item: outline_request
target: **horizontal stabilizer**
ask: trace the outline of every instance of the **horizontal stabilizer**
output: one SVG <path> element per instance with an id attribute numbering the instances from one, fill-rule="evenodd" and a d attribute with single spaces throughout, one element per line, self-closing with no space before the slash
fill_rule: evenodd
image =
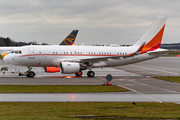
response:
<path id="1" fill-rule="evenodd" d="M 160 49 L 159 47 L 159 49 L 152 51 L 147 52 L 147 54 L 154 55 L 166 55 L 174 51 L 170 51 L 166 49 Z"/>

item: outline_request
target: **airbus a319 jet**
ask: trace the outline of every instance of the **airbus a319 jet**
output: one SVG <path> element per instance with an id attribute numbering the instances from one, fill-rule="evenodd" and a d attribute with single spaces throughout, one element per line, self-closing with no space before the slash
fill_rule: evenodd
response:
<path id="1" fill-rule="evenodd" d="M 105 67 L 109 67 L 125 65 L 139 62 L 155 58 L 169 53 L 169 51 L 165 49 L 160 48 L 166 21 L 166 17 L 158 17 L 155 21 L 141 38 L 141 39 L 137 41 L 134 45 L 128 47 L 124 47 L 115 45 L 105 46 L 55 46 L 50 45 L 46 46 L 42 45 L 38 46 L 34 45 L 26 46 L 21 47 L 15 50 L 10 54 L 6 55 L 3 59 L 6 63 L 30 67 L 60 67 L 62 74 L 68 74 L 75 73 L 76 76 L 82 76 L 82 70 L 88 69 L 87 76 L 90 77 L 94 77 L 95 75 L 94 71 L 92 71 L 92 68 Z M 32 71 L 30 69 L 27 75 L 29 77 L 34 77 L 35 73 Z"/>

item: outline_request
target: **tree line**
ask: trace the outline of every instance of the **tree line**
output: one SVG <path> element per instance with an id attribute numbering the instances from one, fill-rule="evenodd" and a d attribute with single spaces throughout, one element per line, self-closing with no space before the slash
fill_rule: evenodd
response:
<path id="1" fill-rule="evenodd" d="M 49 45 L 47 43 L 37 44 L 37 42 L 16 42 L 12 40 L 8 37 L 6 38 L 0 37 L 0 46 L 18 46 L 31 45 L 31 44 L 34 45 Z"/>
<path id="2" fill-rule="evenodd" d="M 46 43 L 38 44 L 36 43 L 38 42 L 33 41 L 35 42 L 16 42 L 13 40 L 12 40 L 8 37 L 6 38 L 0 37 L 0 46 L 18 46 L 33 45 L 50 45 Z M 161 44 L 161 48 L 168 49 L 180 49 L 180 43 L 172 43 L 168 44 Z M 98 44 L 95 45 L 94 43 L 93 45 L 98 46 L 102 46 Z M 131 46 L 129 45 L 120 45 L 123 46 Z"/>

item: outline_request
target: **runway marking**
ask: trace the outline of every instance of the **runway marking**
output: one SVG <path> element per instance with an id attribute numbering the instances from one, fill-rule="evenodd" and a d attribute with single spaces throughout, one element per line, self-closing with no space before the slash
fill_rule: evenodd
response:
<path id="1" fill-rule="evenodd" d="M 177 75 L 179 75 L 179 73 L 172 72 L 161 70 L 151 68 L 143 67 L 134 65 L 130 65 L 132 66 L 141 68 L 146 69 L 158 71 L 162 72 L 169 73 Z"/>
<path id="2" fill-rule="evenodd" d="M 175 93 L 180 93 L 180 92 L 170 90 L 158 87 L 144 83 L 143 83 L 136 81 L 132 80 L 128 80 L 126 81 L 130 81 L 138 84 L 145 85 L 155 88 L 159 89 L 170 92 Z"/>
<path id="3" fill-rule="evenodd" d="M 124 87 L 122 88 L 128 89 L 132 91 L 145 97 L 151 99 L 160 103 L 161 103 L 163 102 L 159 100 L 148 96 L 133 89 L 120 85 L 117 86 L 122 87 Z"/>
<path id="4" fill-rule="evenodd" d="M 98 77 L 102 80 L 104 80 L 106 79 L 100 76 Z"/>

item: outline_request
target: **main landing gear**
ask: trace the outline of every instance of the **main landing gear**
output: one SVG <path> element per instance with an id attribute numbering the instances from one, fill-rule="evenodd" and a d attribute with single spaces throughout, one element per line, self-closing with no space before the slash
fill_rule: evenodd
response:
<path id="1" fill-rule="evenodd" d="M 88 77 L 94 77 L 95 75 L 96 74 L 92 71 L 88 71 L 87 74 Z"/>
<path id="2" fill-rule="evenodd" d="M 92 71 L 88 71 L 87 74 L 88 77 L 94 77 L 95 75 L 96 74 Z M 77 72 L 79 73 L 75 73 L 76 76 L 82 76 L 82 71 Z"/>
<path id="3" fill-rule="evenodd" d="M 82 71 L 77 72 L 79 73 L 75 73 L 76 76 L 82 76 Z"/>

